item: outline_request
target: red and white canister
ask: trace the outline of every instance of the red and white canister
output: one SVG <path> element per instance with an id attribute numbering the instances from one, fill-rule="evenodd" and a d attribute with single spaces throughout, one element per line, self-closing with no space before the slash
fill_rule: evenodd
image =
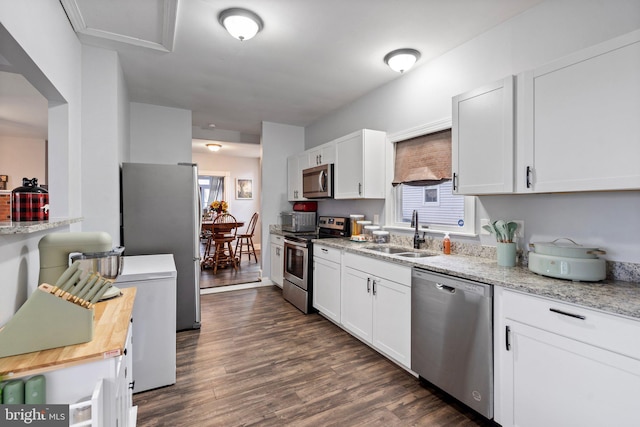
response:
<path id="1" fill-rule="evenodd" d="M 23 185 L 12 190 L 12 220 L 17 222 L 22 221 L 40 221 L 49 219 L 49 197 L 48 192 L 45 188 L 38 186 L 38 182 L 37 178 L 28 179 L 23 177 Z"/>

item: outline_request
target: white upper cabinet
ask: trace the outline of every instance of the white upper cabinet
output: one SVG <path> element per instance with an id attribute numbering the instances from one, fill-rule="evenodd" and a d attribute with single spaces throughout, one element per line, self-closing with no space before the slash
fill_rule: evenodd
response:
<path id="1" fill-rule="evenodd" d="M 453 97 L 452 126 L 452 156 L 453 188 L 455 194 L 470 194 L 468 195 L 511 193 L 514 189 L 514 77 L 510 76 L 499 81 Z"/>
<path id="2" fill-rule="evenodd" d="M 303 152 L 288 157 L 287 161 L 288 179 L 288 200 L 290 201 L 307 200 L 303 197 L 302 184 L 302 170 L 309 167 L 308 158 L 308 152 Z"/>
<path id="3" fill-rule="evenodd" d="M 553 192 L 639 189 L 640 182 L 640 30 L 578 52 L 555 62 L 518 76 L 518 142 L 522 150 L 518 161 L 517 190 L 521 192 Z"/>
<path id="4" fill-rule="evenodd" d="M 385 195 L 385 154 L 386 132 L 364 129 L 335 140 L 334 198 L 339 199 L 383 199 Z"/>
<path id="5" fill-rule="evenodd" d="M 315 166 L 334 163 L 335 161 L 335 141 L 331 141 L 331 142 L 323 144 L 319 146 L 313 148 L 306 151 L 308 154 L 309 167 L 313 167 Z"/>

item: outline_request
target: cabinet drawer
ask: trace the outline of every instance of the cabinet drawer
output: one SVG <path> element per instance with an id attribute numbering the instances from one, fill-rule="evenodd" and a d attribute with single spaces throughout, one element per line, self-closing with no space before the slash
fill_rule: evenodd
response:
<path id="1" fill-rule="evenodd" d="M 368 274 L 382 278 L 388 279 L 406 286 L 410 286 L 411 282 L 411 268 L 391 262 L 382 261 L 377 259 L 346 252 L 344 255 L 343 260 L 344 265 L 367 273 Z"/>
<path id="2" fill-rule="evenodd" d="M 563 336 L 631 357 L 640 360 L 640 341 L 636 339 L 640 334 L 640 322 L 616 316 L 598 312 L 593 310 L 544 298 L 512 292 L 504 291 L 502 304 L 505 317 L 538 328 Z"/>
<path id="3" fill-rule="evenodd" d="M 270 234 L 270 242 L 279 245 L 284 245 L 284 236 L 276 234 Z"/>
<path id="4" fill-rule="evenodd" d="M 319 258 L 323 259 L 340 264 L 341 262 L 341 249 L 314 244 L 313 249 L 313 254 L 314 258 Z"/>

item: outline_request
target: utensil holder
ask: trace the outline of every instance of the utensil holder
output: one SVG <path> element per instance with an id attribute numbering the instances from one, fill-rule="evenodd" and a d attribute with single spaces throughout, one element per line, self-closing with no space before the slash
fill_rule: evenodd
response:
<path id="1" fill-rule="evenodd" d="M 497 262 L 499 266 L 510 267 L 514 267 L 516 264 L 516 243 L 507 243 L 497 242 Z"/>
<path id="2" fill-rule="evenodd" d="M 60 297 L 51 292 L 53 287 L 47 284 L 41 284 L 0 331 L 0 357 L 5 357 L 53 348 L 88 342 L 93 339 L 93 326 L 94 312 L 93 308 L 84 307 Z"/>

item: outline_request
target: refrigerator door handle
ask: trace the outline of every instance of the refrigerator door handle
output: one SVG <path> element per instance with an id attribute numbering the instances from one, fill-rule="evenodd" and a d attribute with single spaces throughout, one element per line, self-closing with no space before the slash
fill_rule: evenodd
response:
<path id="1" fill-rule="evenodd" d="M 198 182 L 198 172 L 197 165 L 193 163 L 193 185 L 194 197 L 198 204 L 194 203 L 195 213 L 195 223 L 197 228 L 194 232 L 194 249 L 195 289 L 195 322 L 194 327 L 199 328 L 201 323 L 200 290 L 200 235 L 202 228 L 202 203 L 200 198 L 200 194 Z"/>

